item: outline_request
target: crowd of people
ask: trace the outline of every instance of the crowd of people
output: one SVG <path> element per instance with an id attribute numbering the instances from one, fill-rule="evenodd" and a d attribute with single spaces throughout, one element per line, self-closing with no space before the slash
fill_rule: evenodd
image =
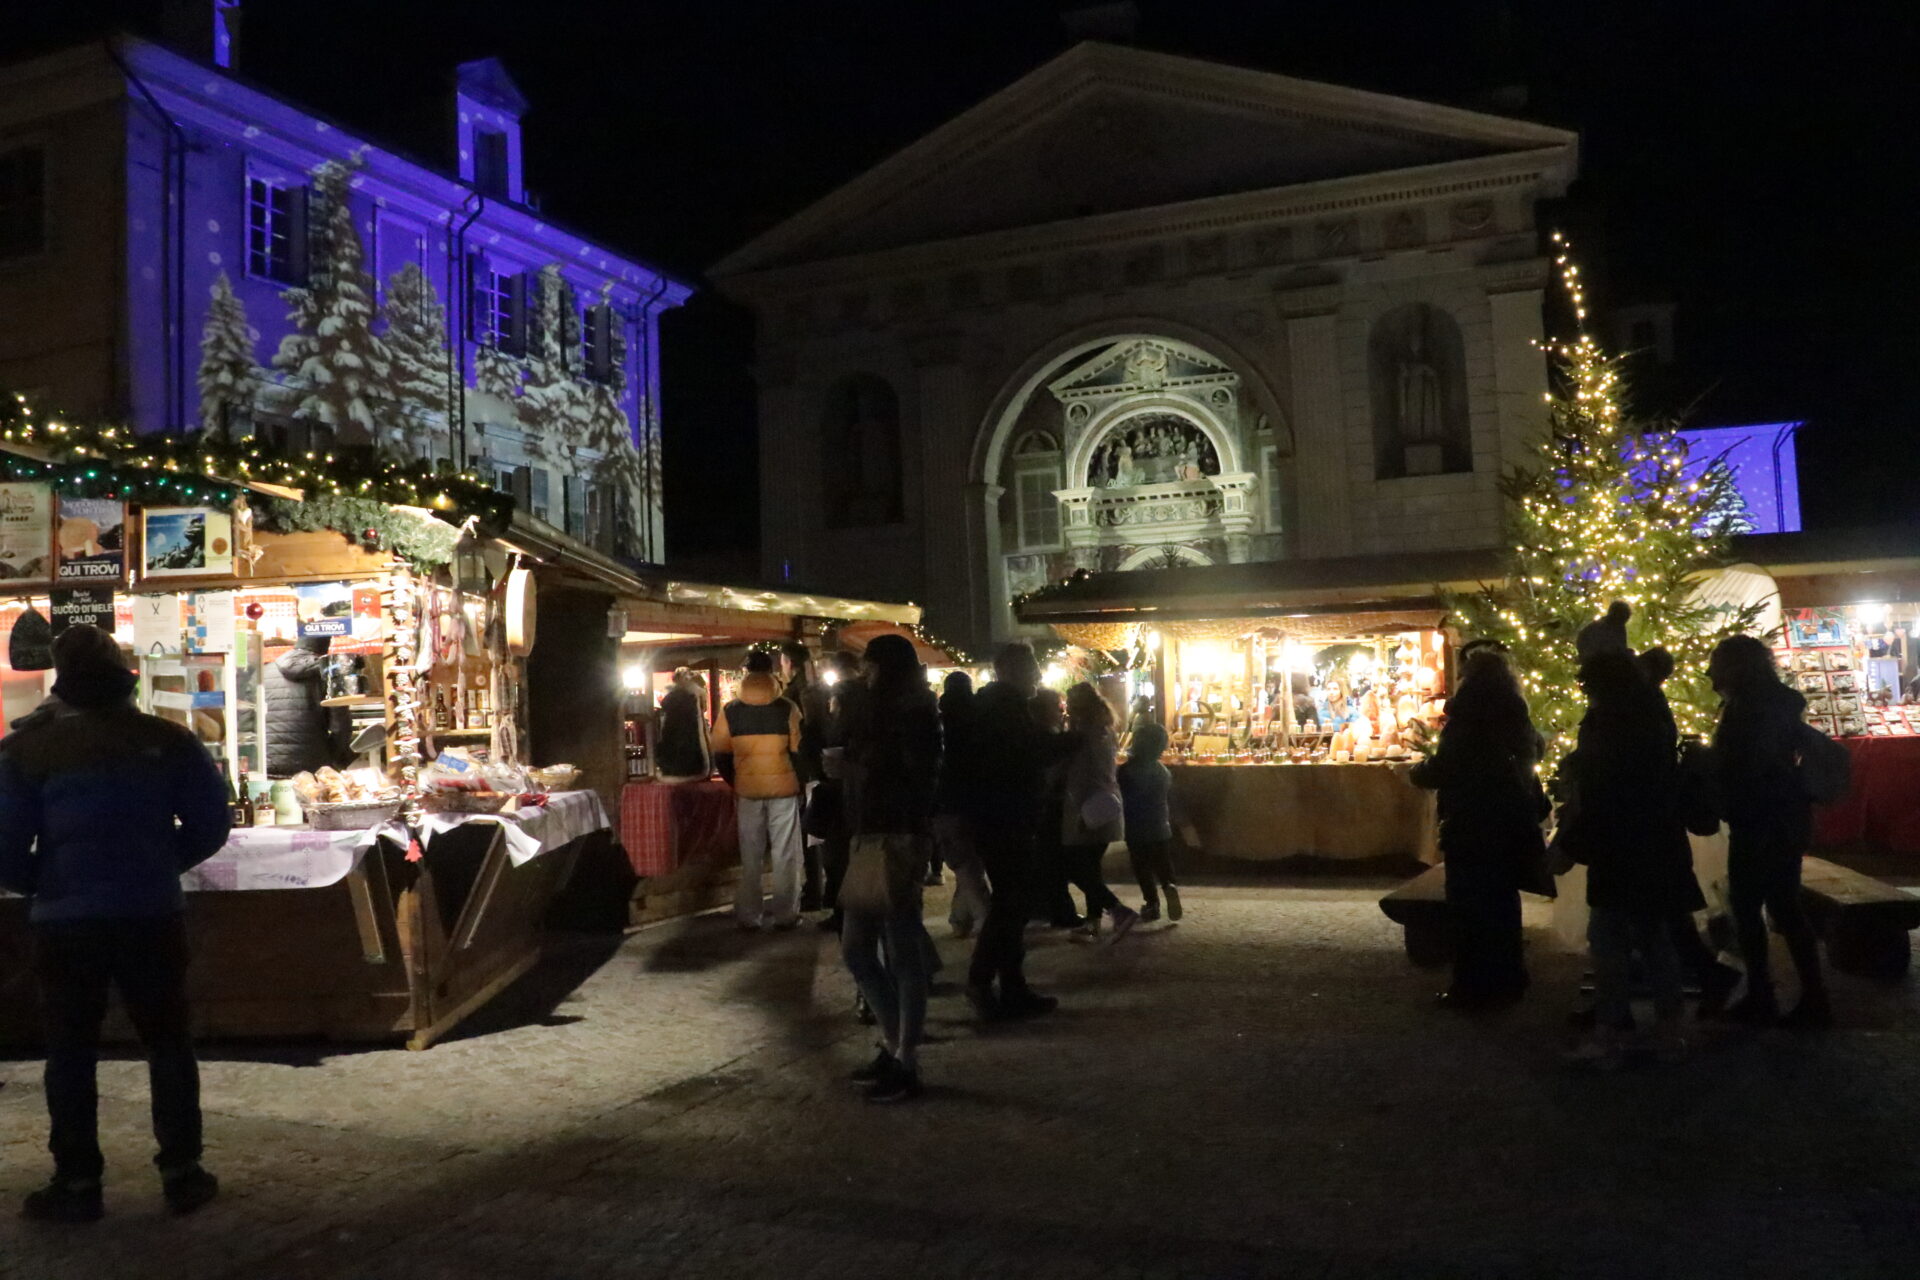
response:
<path id="1" fill-rule="evenodd" d="M 1557 769 L 1552 844 L 1543 835 L 1552 806 L 1537 770 L 1544 747 L 1512 669 L 1496 645 L 1468 645 L 1436 749 L 1410 772 L 1414 783 L 1438 790 L 1440 834 L 1456 941 L 1453 983 L 1442 999 L 1451 1007 L 1476 1011 L 1513 1003 L 1529 985 L 1521 947 L 1520 891 L 1553 892 L 1553 873 L 1584 863 L 1595 1001 L 1575 1018 L 1588 1029 L 1569 1055 L 1575 1061 L 1609 1069 L 1637 1050 L 1671 1061 L 1685 1057 L 1683 982 L 1690 976 L 1699 988 L 1701 1016 L 1814 1030 L 1830 1025 L 1832 1016 L 1814 935 L 1799 900 L 1801 861 L 1813 835 L 1806 759 L 1822 750 L 1803 721 L 1804 700 L 1780 680 L 1768 646 L 1749 635 L 1727 638 L 1711 654 L 1707 674 L 1723 706 L 1712 744 L 1682 742 L 1662 686 L 1674 669 L 1667 650 L 1633 653 L 1626 637 L 1631 608 L 1618 602 L 1578 634 L 1579 680 L 1588 703 L 1574 747 Z M 1694 872 L 1689 832 L 1709 835 L 1723 824 L 1729 836 L 1728 901 L 1744 971 L 1745 993 L 1729 1006 L 1743 973 L 1721 961 L 1696 927 L 1695 913 L 1707 905 Z M 1786 941 L 1799 979 L 1799 1002 L 1783 1016 L 1775 994 L 1763 908 Z M 1637 974 L 1651 991 L 1655 1023 L 1641 1034 L 1629 1006 Z"/>
<path id="2" fill-rule="evenodd" d="M 964 992 L 979 1018 L 994 1021 L 1035 1017 L 1054 1010 L 1058 1001 L 1031 988 L 1025 973 L 1025 934 L 1032 923 L 1069 930 L 1077 940 L 1119 942 L 1143 919 L 1178 918 L 1183 911 L 1173 867 L 1164 731 L 1147 717 L 1134 725 L 1123 764 L 1115 712 L 1092 684 L 1077 684 L 1064 699 L 1042 686 L 1039 663 L 1028 645 L 1009 645 L 996 657 L 993 680 L 976 691 L 966 673 L 952 673 L 936 699 L 911 641 L 890 634 L 873 639 L 859 659 L 837 652 L 817 679 L 807 649 L 795 644 L 784 650 L 784 681 L 771 651 L 751 652 L 739 690 L 716 717 L 710 744 L 712 763 L 738 794 L 742 871 L 734 918 L 740 930 L 793 929 L 807 910 L 824 911 L 820 927 L 838 932 L 863 1014 L 874 1021 L 881 1041 L 874 1059 L 856 1074 L 875 1103 L 900 1102 L 921 1095 L 918 1055 L 932 978 L 941 961 L 923 922 L 923 890 L 951 872 L 955 884 L 948 920 L 956 937 L 974 939 Z M 1108 847 L 1125 838 L 1141 890 L 1143 908 L 1129 907 L 1106 882 L 1103 864 Z M 771 903 L 761 893 L 765 870 L 771 870 Z M 673 753 L 695 756 L 676 740 Z"/>

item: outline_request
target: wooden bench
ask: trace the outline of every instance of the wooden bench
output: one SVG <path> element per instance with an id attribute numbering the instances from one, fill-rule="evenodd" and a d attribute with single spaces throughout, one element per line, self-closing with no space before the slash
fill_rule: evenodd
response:
<path id="1" fill-rule="evenodd" d="M 1911 955 L 1910 931 L 1920 927 L 1920 899 L 1874 878 L 1811 855 L 1802 861 L 1802 902 L 1815 929 L 1825 941 L 1831 965 L 1844 973 L 1895 982 L 1907 973 Z"/>
<path id="2" fill-rule="evenodd" d="M 1449 906 L 1445 898 L 1446 866 L 1438 863 L 1382 898 L 1380 905 L 1385 916 L 1403 926 L 1405 951 L 1410 961 L 1418 967 L 1431 968 L 1448 965 L 1453 959 L 1453 941 Z"/>

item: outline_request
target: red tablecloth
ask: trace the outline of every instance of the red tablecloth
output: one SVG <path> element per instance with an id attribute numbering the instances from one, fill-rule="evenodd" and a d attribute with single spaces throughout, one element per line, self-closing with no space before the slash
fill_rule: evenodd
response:
<path id="1" fill-rule="evenodd" d="M 1816 809 L 1816 845 L 1829 846 L 1866 843 L 1903 853 L 1920 853 L 1920 737 L 1856 737 L 1841 740 L 1851 755 L 1851 782 L 1848 796 L 1838 804 Z"/>
<path id="2" fill-rule="evenodd" d="M 696 861 L 723 863 L 739 858 L 734 792 L 723 781 L 709 780 L 677 783 L 645 782 L 625 784 L 621 794 L 621 839 L 636 875 L 657 877 Z"/>

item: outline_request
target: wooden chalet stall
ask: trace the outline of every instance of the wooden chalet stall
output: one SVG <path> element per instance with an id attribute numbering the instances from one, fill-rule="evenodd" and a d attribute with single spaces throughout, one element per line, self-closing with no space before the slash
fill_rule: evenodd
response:
<path id="1" fill-rule="evenodd" d="M 1142 654 L 1128 677 L 1128 701 L 1148 697 L 1169 734 L 1174 803 L 1208 855 L 1255 861 L 1297 857 L 1434 863 L 1438 856 L 1433 796 L 1412 786 L 1404 776 L 1415 721 L 1431 721 L 1442 711 L 1452 669 L 1438 588 L 1468 589 L 1499 568 L 1492 553 L 1451 553 L 1239 564 L 1100 574 L 1072 581 L 1020 603 L 1020 621 L 1045 624 L 1069 644 Z"/>
<path id="2" fill-rule="evenodd" d="M 655 768 L 659 705 L 677 668 L 689 668 L 705 686 L 703 719 L 709 726 L 731 694 L 749 647 L 798 641 L 818 656 L 835 624 L 851 621 L 910 626 L 921 617 L 918 607 L 737 586 L 697 583 L 577 561 L 543 586 L 542 618 L 554 600 L 552 622 L 542 622 L 543 645 L 560 641 L 536 656 L 529 673 L 535 694 L 534 745 L 536 757 L 556 751 L 582 764 L 589 782 L 618 814 L 623 859 L 617 866 L 598 854 L 567 899 L 575 917 L 608 924 L 608 903 L 625 903 L 619 923 L 638 923 L 703 910 L 730 899 L 739 872 L 732 789 L 712 776 L 664 780 Z"/>
<path id="3" fill-rule="evenodd" d="M 84 580 L 99 594 L 93 616 L 135 654 L 141 707 L 192 728 L 235 789 L 236 827 L 225 848 L 185 877 L 194 960 L 189 980 L 198 1035 L 397 1040 L 424 1049 L 524 972 L 538 959 L 543 919 L 585 841 L 611 826 L 600 798 L 560 776 L 525 772 L 529 701 L 525 665 L 534 640 L 531 578 L 512 545 L 458 530 L 425 509 L 364 503 L 352 509 L 373 523 L 351 534 L 313 525 L 315 508 L 237 496 L 229 505 L 173 509 L 61 497 L 55 560 L 103 566 Z M 265 743 L 267 669 L 303 638 L 329 636 L 324 706 L 339 720 L 335 742 L 352 740 L 363 767 L 270 781 Z M 0 1039 L 18 1043 L 37 1036 L 24 899 L 0 897 Z M 40 701 L 52 677 L 15 644 L 4 676 L 8 720 Z M 5 605 L 6 628 L 16 637 L 32 615 L 81 617 L 58 585 L 50 597 L 20 590 Z"/>

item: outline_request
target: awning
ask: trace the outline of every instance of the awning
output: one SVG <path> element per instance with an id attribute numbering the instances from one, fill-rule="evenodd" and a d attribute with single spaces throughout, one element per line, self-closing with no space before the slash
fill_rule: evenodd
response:
<path id="1" fill-rule="evenodd" d="M 959 667 L 972 665 L 945 650 L 922 639 L 909 628 L 892 622 L 880 621 L 856 621 L 842 627 L 834 634 L 834 643 L 840 650 L 862 655 L 871 641 L 883 635 L 896 635 L 906 639 L 912 644 L 922 664 L 933 667 Z"/>

